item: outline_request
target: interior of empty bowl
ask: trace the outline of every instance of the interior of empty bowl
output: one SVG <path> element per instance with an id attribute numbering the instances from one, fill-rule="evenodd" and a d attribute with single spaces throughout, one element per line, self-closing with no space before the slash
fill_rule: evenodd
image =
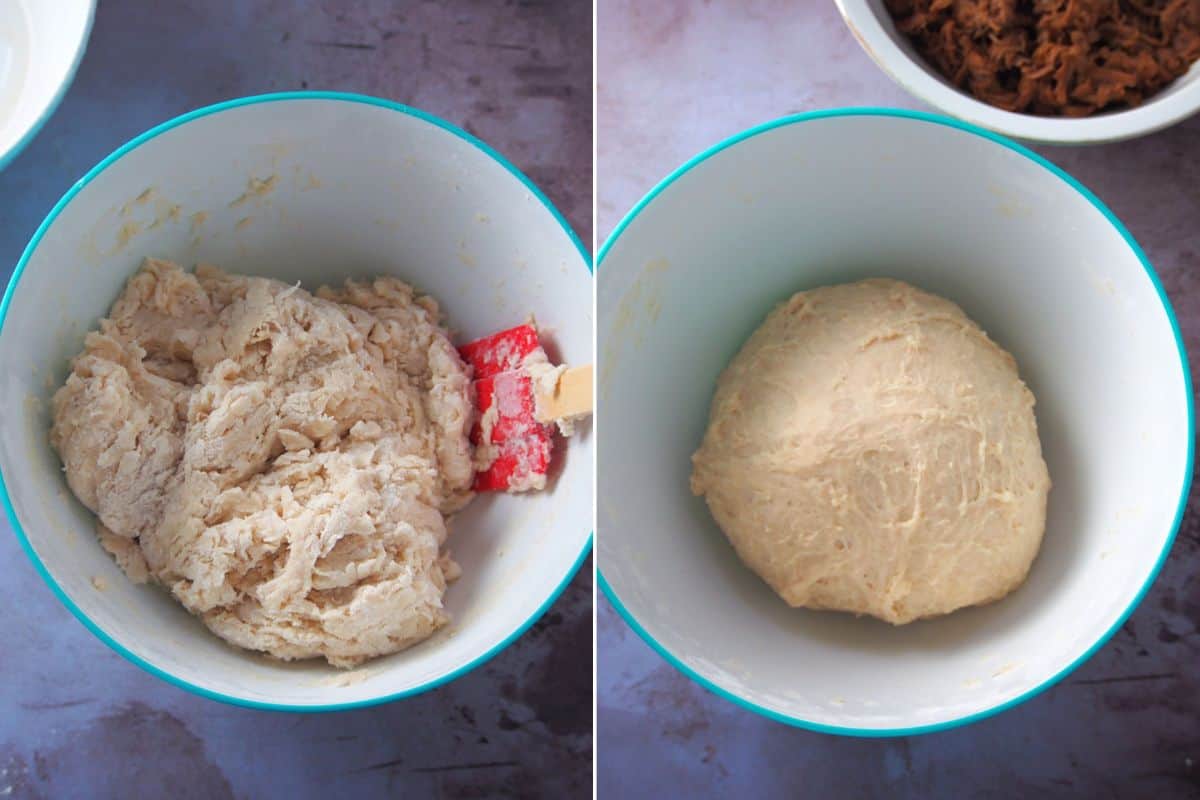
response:
<path id="1" fill-rule="evenodd" d="M 1160 130 L 1200 111 L 1200 63 L 1194 64 L 1185 75 L 1135 108 L 1099 114 L 1083 118 L 1046 117 L 1007 111 L 978 100 L 952 84 L 920 55 L 907 37 L 898 31 L 884 0 L 837 0 L 838 6 L 856 38 L 876 63 L 911 93 L 954 116 L 989 129 L 1026 140 L 1053 143 L 1095 143 L 1119 140 Z"/>
<path id="2" fill-rule="evenodd" d="M 26 0 L 8 0 L 0 6 L 0 167 L 22 146 L 51 112 L 65 91 L 79 61 L 91 26 L 94 0 L 63 0 L 51 3 Z"/>
<path id="3" fill-rule="evenodd" d="M 928 729 L 998 710 L 1044 687 L 1078 663 L 1114 631 L 1148 586 L 1173 538 L 1190 474 L 1190 394 L 1179 336 L 1155 276 L 1114 220 L 1081 189 L 1026 153 L 949 121 L 902 112 L 849 112 L 810 115 L 755 131 L 685 167 L 633 212 L 608 244 L 599 264 L 599 430 L 598 565 L 612 599 L 667 658 L 720 693 L 782 720 L 815 727 L 864 734 Z M 771 308 L 797 291 L 873 276 L 895 277 L 953 299 L 1013 356 L 1037 400 L 1036 418 L 1052 482 L 1044 545 L 1025 584 L 1002 602 L 900 627 L 844 614 L 790 608 L 742 564 L 688 484 L 691 456 L 702 438 L 717 375 Z"/>
<path id="4" fill-rule="evenodd" d="M 570 441 L 549 491 L 524 496 L 480 495 L 452 523 L 448 545 L 463 572 L 444 597 L 453 622 L 419 645 L 345 673 L 316 660 L 288 665 L 227 646 L 159 588 L 132 585 L 97 543 L 92 515 L 73 499 L 47 438 L 48 400 L 67 373 L 68 362 L 145 256 L 172 259 L 186 267 L 208 262 L 233 272 L 272 277 L 309 288 L 377 275 L 395 275 L 436 298 L 460 343 L 519 323 L 534 314 L 556 355 L 576 365 L 591 361 L 591 277 L 586 258 L 565 224 L 533 187 L 481 145 L 429 118 L 366 99 L 308 95 L 247 100 L 196 114 L 144 136 L 100 165 L 56 208 L 31 245 L 11 288 L 0 338 L 5 413 L 0 431 L 0 465 L 12 511 L 35 559 L 65 600 L 96 632 L 151 669 L 200 691 L 243 703 L 305 707 L 338 707 L 403 695 L 450 679 L 498 650 L 536 618 L 574 573 L 590 542 L 592 497 L 591 440 L 587 430 Z"/>

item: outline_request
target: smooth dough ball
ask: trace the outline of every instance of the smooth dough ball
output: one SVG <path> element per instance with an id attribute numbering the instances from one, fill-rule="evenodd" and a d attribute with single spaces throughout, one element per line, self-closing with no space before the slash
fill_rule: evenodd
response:
<path id="1" fill-rule="evenodd" d="M 704 441 L 693 457 L 692 491 L 704 497 L 715 519 L 744 562 L 792 606 L 849 611 L 899 624 L 1001 599 L 1023 582 L 1042 542 L 1050 482 L 1037 434 L 1033 395 L 1019 377 L 1015 362 L 954 304 L 897 281 L 877 279 L 798 293 L 771 313 L 720 376 Z"/>

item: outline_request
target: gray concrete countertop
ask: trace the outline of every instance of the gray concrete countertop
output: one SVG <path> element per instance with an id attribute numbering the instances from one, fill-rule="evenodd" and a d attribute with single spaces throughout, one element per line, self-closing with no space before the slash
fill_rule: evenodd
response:
<path id="1" fill-rule="evenodd" d="M 1200 797 L 1200 509 L 1195 491 L 1167 566 L 1137 612 L 1113 640 L 1067 680 L 1033 700 L 989 720 L 950 732 L 891 740 L 858 740 L 814 734 L 769 721 L 724 702 L 685 678 L 650 650 L 601 597 L 598 603 L 598 778 L 601 797 L 933 797 L 958 798 L 1065 797 Z M 598 0 L 598 234 L 602 242 L 628 209 L 659 180 L 691 156 L 748 127 L 793 112 L 847 105 L 922 107 L 881 73 L 852 39 L 831 0 Z M 1086 149 L 1040 148 L 1041 152 L 1097 193 L 1140 240 L 1166 285 L 1194 361 L 1200 352 L 1200 117 L 1134 142 Z"/>
<path id="2" fill-rule="evenodd" d="M 319 715 L 248 711 L 205 700 L 168 685 L 128 663 L 85 630 L 42 584 L 5 522 L 0 524 L 0 601 L 0 675 L 0 798 L 130 797 L 217 798 L 286 797 L 588 797 L 591 785 L 591 566 L 588 562 L 561 598 L 533 629 L 488 664 L 439 690 L 378 708 Z M 591 6 L 587 0 L 338 3 L 297 0 L 174 0 L 168 3 L 101 0 L 90 45 L 71 91 L 44 130 L 0 177 L 0 269 L 6 281 L 35 227 L 70 185 L 118 145 L 162 121 L 204 105 L 242 95 L 307 88 L 365 92 L 406 102 L 459 124 L 495 146 L 545 190 L 587 242 L 591 236 Z"/>

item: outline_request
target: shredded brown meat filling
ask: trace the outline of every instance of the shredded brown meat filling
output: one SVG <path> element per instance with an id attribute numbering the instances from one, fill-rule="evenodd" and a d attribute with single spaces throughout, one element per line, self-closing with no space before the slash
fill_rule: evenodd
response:
<path id="1" fill-rule="evenodd" d="M 1200 0 L 884 0 L 899 30 L 910 38 L 918 52 L 953 84 L 983 101 L 1006 110 L 1043 115 L 1076 117 L 1137 106 L 1181 76 L 1200 58 Z"/>

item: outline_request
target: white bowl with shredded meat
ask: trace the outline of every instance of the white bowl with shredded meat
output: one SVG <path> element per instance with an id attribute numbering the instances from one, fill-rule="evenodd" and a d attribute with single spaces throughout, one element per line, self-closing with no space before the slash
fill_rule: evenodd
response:
<path id="1" fill-rule="evenodd" d="M 159 677 L 207 697 L 247 706 L 294 710 L 348 709 L 412 695 L 460 676 L 502 650 L 549 607 L 590 551 L 592 496 L 591 439 L 585 426 L 560 453 L 546 489 L 519 496 L 474 493 L 472 373 L 455 346 L 534 317 L 559 358 L 584 365 L 591 359 L 591 274 L 588 259 L 576 236 L 536 187 L 486 144 L 424 113 L 374 98 L 308 92 L 237 100 L 188 114 L 132 140 L 90 172 L 54 208 L 23 254 L 0 307 L 0 355 L 6 366 L 0 439 L 0 493 L 14 530 L 51 588 L 81 621 L 115 650 Z"/>
<path id="2" fill-rule="evenodd" d="M 1098 144 L 1138 137 L 1162 130 L 1200 112 L 1200 62 L 1193 63 L 1183 74 L 1159 88 L 1163 75 L 1139 75 L 1150 61 L 1120 53 L 1120 63 L 1105 63 L 1120 47 L 1109 47 L 1103 37 L 1118 35 L 1110 21 L 1083 26 L 1102 10 L 1083 4 L 1034 4 L 1034 12 L 1046 27 L 1080 25 L 1088 30 L 1080 34 L 1094 49 L 1087 58 L 1065 47 L 1045 47 L 1041 40 L 1012 32 L 1023 25 L 1028 29 L 1036 19 L 1014 23 L 1011 17 L 1021 11 L 1015 2 L 988 3 L 963 0 L 924 2 L 920 0 L 835 0 L 854 37 L 876 64 L 912 95 L 950 115 L 992 131 L 1026 141 L 1053 144 Z M 1153 28 L 1164 41 L 1166 27 L 1188 40 L 1183 48 L 1191 58 L 1200 32 L 1191 20 L 1200 18 L 1200 0 L 1151 0 L 1137 5 L 1142 32 L 1129 30 L 1121 36 L 1149 40 Z M 931 46 L 942 55 L 942 67 L 955 67 L 950 77 L 927 59 Z M 961 42 L 972 39 L 965 27 L 975 28 L 976 51 L 967 53 Z M 1141 92 L 1132 84 L 1145 77 L 1152 91 Z M 925 55 L 914 31 L 900 28 L 916 28 L 925 33 Z M 952 33 L 942 21 L 929 22 L 936 15 L 958 26 Z M 1070 29 L 1055 33 L 1063 42 L 1072 38 Z M 903 7 L 900 24 L 889 8 Z M 912 19 L 913 8 L 924 14 L 926 19 Z M 1083 73 L 1078 65 L 1086 61 L 1091 70 Z M 1018 40 L 1008 48 L 997 42 L 1011 42 L 1014 36 Z"/>

